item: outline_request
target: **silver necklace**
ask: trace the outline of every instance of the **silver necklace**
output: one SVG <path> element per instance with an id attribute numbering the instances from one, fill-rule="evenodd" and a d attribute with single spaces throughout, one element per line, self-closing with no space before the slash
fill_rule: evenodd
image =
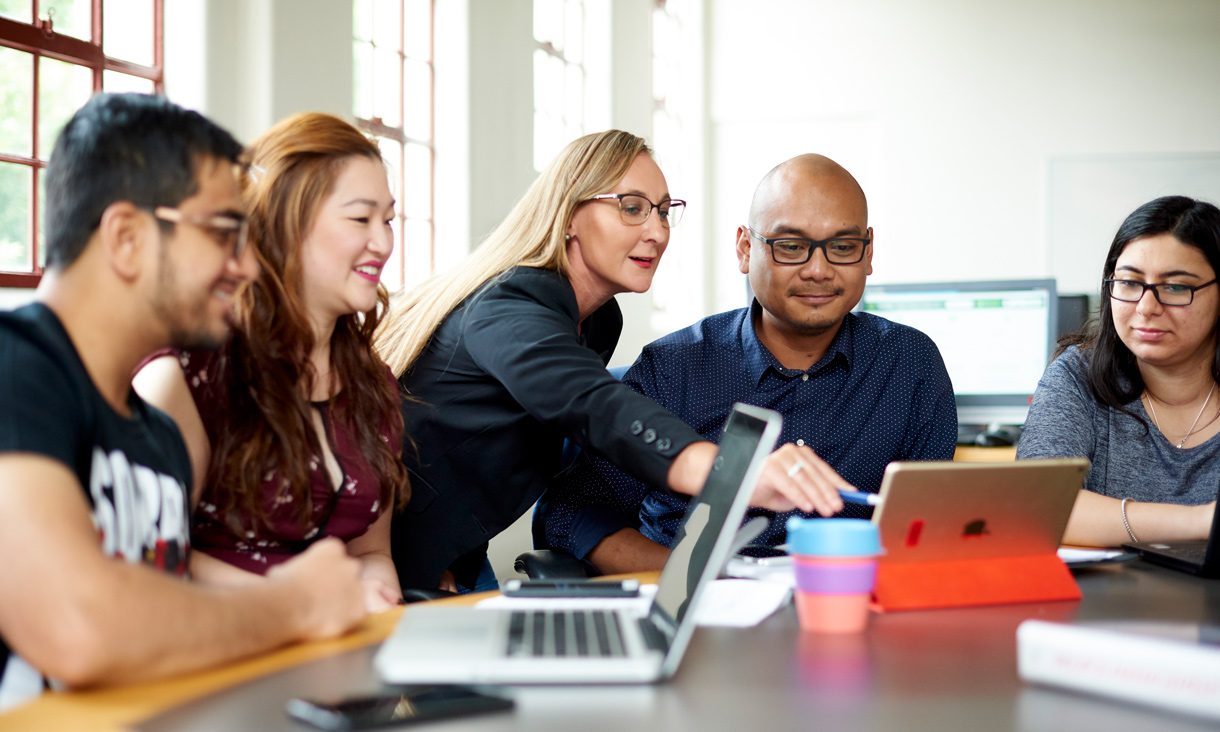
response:
<path id="1" fill-rule="evenodd" d="M 1193 434 L 1198 423 L 1216 387 L 1214 380 L 1212 386 L 1198 414 L 1185 436 L 1176 444 L 1176 448 L 1181 449 L 1188 438 Z M 1159 426 L 1159 424 L 1153 403 L 1153 398 L 1150 392 L 1146 392 L 1149 409 L 1155 425 L 1164 435 L 1165 433 Z"/>

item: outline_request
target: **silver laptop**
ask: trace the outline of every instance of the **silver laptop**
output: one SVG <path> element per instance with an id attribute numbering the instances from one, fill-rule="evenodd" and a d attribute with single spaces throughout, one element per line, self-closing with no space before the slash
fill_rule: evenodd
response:
<path id="1" fill-rule="evenodd" d="M 580 609 L 518 610 L 444 606 L 414 606 L 407 609 L 395 630 L 376 654 L 374 665 L 387 683 L 566 683 L 651 682 L 671 676 L 676 671 L 696 625 L 692 609 L 726 562 L 762 467 L 779 436 L 782 418 L 774 411 L 738 404 L 727 422 L 712 471 L 699 496 L 691 500 L 684 526 L 661 575 L 657 593 L 647 608 L 599 607 L 591 600 Z"/>

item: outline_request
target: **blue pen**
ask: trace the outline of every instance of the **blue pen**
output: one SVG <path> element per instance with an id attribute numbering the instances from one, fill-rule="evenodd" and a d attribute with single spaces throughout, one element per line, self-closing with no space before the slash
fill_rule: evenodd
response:
<path id="1" fill-rule="evenodd" d="M 843 500 L 852 503 L 874 506 L 880 505 L 881 501 L 880 497 L 875 494 L 858 491 L 849 491 L 840 489 L 838 492 Z"/>

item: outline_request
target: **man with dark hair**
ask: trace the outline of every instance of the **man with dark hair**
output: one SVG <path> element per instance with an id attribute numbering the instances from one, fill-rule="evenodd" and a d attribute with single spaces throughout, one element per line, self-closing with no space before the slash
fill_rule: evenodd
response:
<path id="1" fill-rule="evenodd" d="M 227 340 L 235 293 L 258 273 L 254 254 L 244 248 L 246 228 L 238 182 L 240 145 L 229 134 L 201 116 L 154 96 L 95 95 L 68 123 L 54 146 L 47 173 L 47 268 L 33 304 L 0 315 L 0 557 L 0 709 L 40 691 L 44 675 L 70 686 L 131 682 L 212 665 L 302 639 L 327 637 L 349 630 L 365 615 L 358 564 L 337 540 L 322 541 L 260 582 L 241 589 L 205 587 L 187 582 L 191 469 L 183 441 L 173 421 L 133 393 L 130 376 L 140 359 L 157 348 L 215 346 Z"/>
<path id="2" fill-rule="evenodd" d="M 741 272 L 747 274 L 755 299 L 750 307 L 715 315 L 648 345 L 623 381 L 684 419 L 707 439 L 717 440 L 735 401 L 773 409 L 785 416 L 781 441 L 812 448 L 814 454 L 791 466 L 790 475 L 805 470 L 817 481 L 840 485 L 844 480 L 864 492 L 878 492 L 885 466 L 893 460 L 948 460 L 955 454 L 956 410 L 951 383 L 937 348 L 927 336 L 911 328 L 864 313 L 853 313 L 872 270 L 874 239 L 864 193 L 852 174 L 827 157 L 801 154 L 775 167 L 756 188 L 747 224 L 737 228 L 736 251 Z M 547 494 L 545 526 L 547 543 L 570 552 L 606 573 L 659 569 L 685 513 L 686 498 L 632 479 L 596 456 L 584 454 Z M 765 515 L 772 520 L 755 543 L 774 545 L 784 542 L 786 518 L 796 512 L 779 514 L 752 507 L 749 516 Z M 838 516 L 867 518 L 872 510 L 867 506 L 848 502 Z"/>

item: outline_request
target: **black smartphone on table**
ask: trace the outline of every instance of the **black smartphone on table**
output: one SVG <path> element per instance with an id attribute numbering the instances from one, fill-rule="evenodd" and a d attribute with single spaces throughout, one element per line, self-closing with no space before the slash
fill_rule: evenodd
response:
<path id="1" fill-rule="evenodd" d="M 405 687 L 398 693 L 373 696 L 347 698 L 335 701 L 292 699 L 286 703 L 286 712 L 291 718 L 323 730 L 358 730 L 381 726 L 410 724 L 438 719 L 511 710 L 514 706 L 513 700 L 462 686 Z"/>
<path id="2" fill-rule="evenodd" d="M 507 597 L 554 598 L 630 598 L 639 596 L 640 586 L 638 580 L 630 579 L 619 581 L 599 581 L 577 580 L 556 581 L 518 580 L 506 580 L 502 593 Z"/>

